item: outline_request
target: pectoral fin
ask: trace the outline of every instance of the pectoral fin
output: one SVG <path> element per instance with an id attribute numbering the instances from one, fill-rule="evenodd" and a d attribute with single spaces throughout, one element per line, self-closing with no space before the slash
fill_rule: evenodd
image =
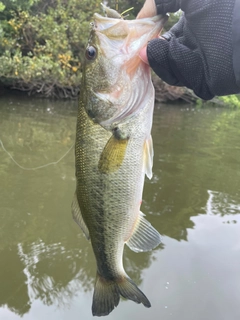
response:
<path id="1" fill-rule="evenodd" d="M 83 219 L 78 202 L 77 196 L 75 192 L 71 207 L 72 209 L 72 213 L 74 221 L 79 225 L 85 235 L 88 240 L 90 239 L 89 232 L 89 231 Z"/>
<path id="2" fill-rule="evenodd" d="M 104 148 L 99 160 L 98 169 L 103 173 L 111 173 L 117 171 L 122 164 L 122 163 L 124 159 L 128 142 L 128 139 L 121 139 L 117 138 L 113 135 L 108 141 L 105 147 Z"/>
<path id="3" fill-rule="evenodd" d="M 152 138 L 150 134 L 150 136 L 146 141 L 145 139 L 144 146 L 144 169 L 145 173 L 150 180 L 152 178 L 152 174 L 153 158 L 154 153 L 153 151 L 153 147 Z"/>
<path id="4" fill-rule="evenodd" d="M 161 243 L 161 237 L 157 230 L 144 218 L 144 213 L 140 212 L 138 220 L 136 223 L 133 233 L 129 240 L 126 243 L 130 249 L 134 251 L 134 252 L 138 252 L 149 251 L 153 249 Z"/>

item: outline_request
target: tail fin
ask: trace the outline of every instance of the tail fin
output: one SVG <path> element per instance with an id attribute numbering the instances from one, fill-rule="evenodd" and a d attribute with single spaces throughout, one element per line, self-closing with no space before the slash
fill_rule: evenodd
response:
<path id="1" fill-rule="evenodd" d="M 152 307 L 148 299 L 143 293 L 136 285 L 127 275 L 123 278 L 119 280 L 115 281 L 112 280 L 110 281 L 103 278 L 97 273 L 95 287 L 93 296 L 92 311 L 93 316 L 104 316 L 109 314 L 119 303 L 120 299 L 120 295 L 127 299 L 131 300 L 137 303 L 142 303 L 146 307 Z"/>

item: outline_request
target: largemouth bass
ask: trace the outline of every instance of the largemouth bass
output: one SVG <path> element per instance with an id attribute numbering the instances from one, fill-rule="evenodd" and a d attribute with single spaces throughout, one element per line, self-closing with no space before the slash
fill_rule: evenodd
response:
<path id="1" fill-rule="evenodd" d="M 154 90 L 151 79 L 149 66 L 142 62 L 138 55 L 139 51 L 146 45 L 149 40 L 158 35 L 167 17 L 159 17 L 135 20 L 124 20 L 118 13 L 110 10 L 111 17 L 104 17 L 95 13 L 85 56 L 78 114 L 75 154 L 76 158 L 76 190 L 72 206 L 73 217 L 91 242 L 97 265 L 97 272 L 92 307 L 93 315 L 101 316 L 109 314 L 119 303 L 120 296 L 142 304 L 146 307 L 150 307 L 149 300 L 129 277 L 124 270 L 122 260 L 125 243 L 135 252 L 147 251 L 156 247 L 161 241 L 159 234 L 144 217 L 140 210 L 145 173 L 150 179 L 152 175 L 153 149 L 151 131 L 154 102 Z"/>

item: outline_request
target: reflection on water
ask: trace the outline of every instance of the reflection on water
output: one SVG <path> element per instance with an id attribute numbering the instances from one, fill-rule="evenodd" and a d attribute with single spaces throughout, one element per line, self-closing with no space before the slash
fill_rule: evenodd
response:
<path id="1" fill-rule="evenodd" d="M 240 112 L 214 109 L 200 110 L 167 106 L 160 109 L 156 106 L 153 129 L 153 137 L 155 154 L 154 161 L 153 179 L 145 184 L 142 210 L 147 214 L 147 218 L 163 236 L 163 244 L 151 252 L 136 254 L 125 248 L 124 263 L 127 273 L 144 291 L 152 303 L 152 309 L 146 309 L 131 302 L 121 303 L 108 319 L 137 318 L 194 320 L 211 319 L 239 319 L 240 313 L 238 306 L 240 287 L 240 278 L 238 270 L 240 262 L 240 166 L 239 128 Z M 90 309 L 96 269 L 91 247 L 71 218 L 70 206 L 75 187 L 74 166 L 74 150 L 70 151 L 58 164 L 37 170 L 25 171 L 16 166 L 5 152 L 0 149 L 0 179 L 1 183 L 0 206 L 0 319 L 70 319 L 92 319 Z M 76 103 L 26 99 L 0 98 L 0 138 L 11 155 L 24 167 L 35 167 L 58 160 L 73 144 L 75 135 Z"/>
<path id="2" fill-rule="evenodd" d="M 227 195 L 226 194 L 215 191 L 207 190 L 209 197 L 207 201 L 206 208 L 206 213 L 209 214 L 220 214 L 221 216 L 233 214 L 239 214 L 240 212 L 240 205 L 237 201 L 232 199 Z M 236 220 L 234 220 L 235 222 L 236 224 Z"/>
<path id="3" fill-rule="evenodd" d="M 26 278 L 26 284 L 30 303 L 39 298 L 44 302 L 42 303 L 49 305 L 53 304 L 60 305 L 68 305 L 69 301 L 81 286 L 84 286 L 84 276 L 81 280 L 81 269 L 76 271 L 76 264 L 72 264 L 70 255 L 74 254 L 67 252 L 61 243 L 55 243 L 51 245 L 47 245 L 40 240 L 38 243 L 32 243 L 29 247 L 25 249 L 22 244 L 18 243 L 18 255 L 24 266 L 23 272 Z M 64 257 L 66 261 L 71 260 L 65 272 L 69 269 L 71 270 L 68 279 L 64 281 L 64 285 L 58 277 L 56 272 L 59 263 L 64 263 L 60 257 Z M 76 256 L 78 256 L 78 252 L 75 252 Z"/>

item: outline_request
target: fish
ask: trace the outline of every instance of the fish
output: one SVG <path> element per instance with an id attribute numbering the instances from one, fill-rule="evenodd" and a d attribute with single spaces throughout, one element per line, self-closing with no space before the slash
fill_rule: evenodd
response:
<path id="1" fill-rule="evenodd" d="M 154 103 L 154 90 L 151 79 L 150 67 L 139 58 L 139 52 L 150 40 L 158 35 L 167 19 L 166 16 L 157 16 L 150 18 L 127 20 L 111 9 L 109 16 L 105 16 L 95 13 L 90 28 L 90 34 L 85 53 L 85 59 L 83 67 L 77 120 L 75 150 L 76 189 L 72 205 L 72 214 L 75 221 L 80 227 L 85 235 L 91 242 L 96 261 L 97 270 L 92 305 L 92 315 L 97 316 L 106 316 L 119 304 L 120 297 L 131 300 L 148 308 L 151 304 L 145 295 L 125 272 L 123 264 L 123 253 L 125 244 L 135 252 L 142 252 L 151 250 L 160 244 L 161 237 L 157 230 L 146 220 L 140 209 L 145 176 L 151 179 L 152 175 L 153 155 L 153 148 L 151 134 Z"/>

